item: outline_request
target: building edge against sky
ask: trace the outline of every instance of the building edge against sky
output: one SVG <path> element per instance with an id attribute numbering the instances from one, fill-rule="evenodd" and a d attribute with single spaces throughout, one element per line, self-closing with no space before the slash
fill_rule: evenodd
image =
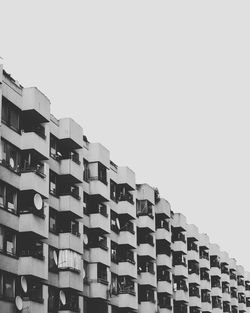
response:
<path id="1" fill-rule="evenodd" d="M 101 144 L 88 142 L 81 126 L 70 118 L 57 119 L 50 114 L 50 101 L 38 88 L 24 88 L 0 67 L 0 133 L 1 137 L 0 154 L 0 312 L 8 313 L 19 312 L 51 313 L 55 312 L 66 313 L 79 312 L 84 313 L 129 313 L 133 312 L 154 313 L 187 313 L 228 312 L 237 313 L 250 312 L 250 274 L 216 244 L 210 243 L 208 235 L 201 233 L 195 225 L 188 224 L 185 216 L 173 212 L 168 201 L 160 197 L 157 189 L 147 184 L 137 184 L 135 174 L 130 168 L 117 166 L 110 158 L 110 152 Z"/>

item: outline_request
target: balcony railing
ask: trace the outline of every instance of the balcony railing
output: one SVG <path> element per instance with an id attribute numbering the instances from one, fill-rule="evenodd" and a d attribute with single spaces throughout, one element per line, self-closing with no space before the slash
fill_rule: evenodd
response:
<path id="1" fill-rule="evenodd" d="M 135 296 L 136 292 L 135 294 L 135 290 L 134 286 L 128 285 L 122 285 L 119 287 L 118 294 L 130 294 L 134 296 Z"/>
<path id="2" fill-rule="evenodd" d="M 120 231 L 122 232 L 123 231 L 127 231 L 131 233 L 131 234 L 135 234 L 134 228 L 134 224 L 133 223 L 129 221 L 130 222 L 127 222 L 123 227 L 122 226 Z"/>
<path id="3" fill-rule="evenodd" d="M 200 259 L 204 259 L 209 260 L 209 253 L 208 252 L 204 250 L 200 250 Z"/>
<path id="4" fill-rule="evenodd" d="M 21 250 L 19 254 L 20 257 L 32 257 L 40 260 L 44 260 L 45 258 L 43 254 L 43 251 L 41 250 L 32 249 L 28 250 L 30 249 L 24 249 L 26 250 Z"/>
<path id="5" fill-rule="evenodd" d="M 118 201 L 126 201 L 132 204 L 134 204 L 133 197 L 133 195 L 129 193 L 124 193 L 126 194 L 119 194 L 118 197 Z"/>
<path id="6" fill-rule="evenodd" d="M 42 178 L 45 178 L 46 176 L 46 174 L 44 172 L 44 166 L 40 164 L 35 164 L 37 165 L 27 165 L 21 168 L 20 172 L 23 173 L 33 172 Z"/>
<path id="7" fill-rule="evenodd" d="M 45 129 L 42 125 L 38 125 L 33 127 L 32 127 L 28 129 L 25 129 L 24 132 L 33 132 L 37 134 L 39 136 L 44 139 L 46 139 L 45 130 Z"/>
<path id="8" fill-rule="evenodd" d="M 186 243 L 185 235 L 182 233 L 173 233 L 172 237 L 172 241 L 174 242 L 178 241 L 182 241 L 182 242 Z"/>

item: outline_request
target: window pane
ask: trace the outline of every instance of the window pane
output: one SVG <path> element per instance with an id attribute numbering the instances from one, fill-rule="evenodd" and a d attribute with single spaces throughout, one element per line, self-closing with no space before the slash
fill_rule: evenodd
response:
<path id="1" fill-rule="evenodd" d="M 19 126 L 19 114 L 20 116 L 18 109 L 15 108 L 11 108 L 10 111 L 10 125 L 15 129 L 19 131 L 20 127 Z"/>
<path id="2" fill-rule="evenodd" d="M 4 276 L 3 288 L 4 290 L 4 296 L 8 297 L 9 298 L 14 298 L 14 278 L 10 276 L 8 275 L 10 274 L 5 273 Z"/>

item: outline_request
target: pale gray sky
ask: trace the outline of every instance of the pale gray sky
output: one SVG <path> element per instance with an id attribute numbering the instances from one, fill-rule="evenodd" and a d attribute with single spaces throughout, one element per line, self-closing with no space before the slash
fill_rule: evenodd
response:
<path id="1" fill-rule="evenodd" d="M 250 132 L 249 113 L 250 95 L 249 91 L 250 77 L 250 36 L 249 1 L 149 1 L 145 0 L 107 1 L 64 1 L 60 0 L 46 1 L 0 1 L 1 19 L 0 56 L 4 57 L 5 69 L 24 86 L 36 86 L 48 96 L 52 103 L 52 112 L 57 118 L 71 116 L 82 125 L 89 140 L 103 143 L 111 152 L 111 159 L 120 165 L 129 165 L 136 173 L 138 182 L 146 182 L 159 188 L 161 195 L 169 200 L 173 210 L 185 214 L 189 222 L 197 225 L 201 231 L 209 234 L 212 242 L 220 244 L 222 249 L 227 251 L 249 270 L 250 248 L 249 240 L 250 210 L 250 161 L 249 136 Z"/>

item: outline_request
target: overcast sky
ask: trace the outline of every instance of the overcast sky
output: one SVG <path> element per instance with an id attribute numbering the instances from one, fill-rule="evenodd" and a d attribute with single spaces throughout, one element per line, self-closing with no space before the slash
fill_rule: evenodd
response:
<path id="1" fill-rule="evenodd" d="M 129 165 L 136 173 L 138 183 L 146 182 L 159 188 L 161 196 L 169 200 L 174 211 L 186 214 L 189 223 L 197 224 L 201 232 L 208 232 L 212 242 L 217 243 L 241 264 L 250 271 L 250 192 L 250 124 L 249 119 L 250 85 L 250 1 L 151 1 L 141 0 L 111 1 L 64 1 L 60 0 L 46 1 L 0 1 L 1 19 L 0 54 L 4 59 L 5 69 L 25 87 L 36 86 L 50 98 L 52 105 L 52 113 L 58 118 L 70 116 L 83 126 L 84 131 L 90 141 L 102 142 L 111 152 L 111 159 L 119 165 Z"/>

